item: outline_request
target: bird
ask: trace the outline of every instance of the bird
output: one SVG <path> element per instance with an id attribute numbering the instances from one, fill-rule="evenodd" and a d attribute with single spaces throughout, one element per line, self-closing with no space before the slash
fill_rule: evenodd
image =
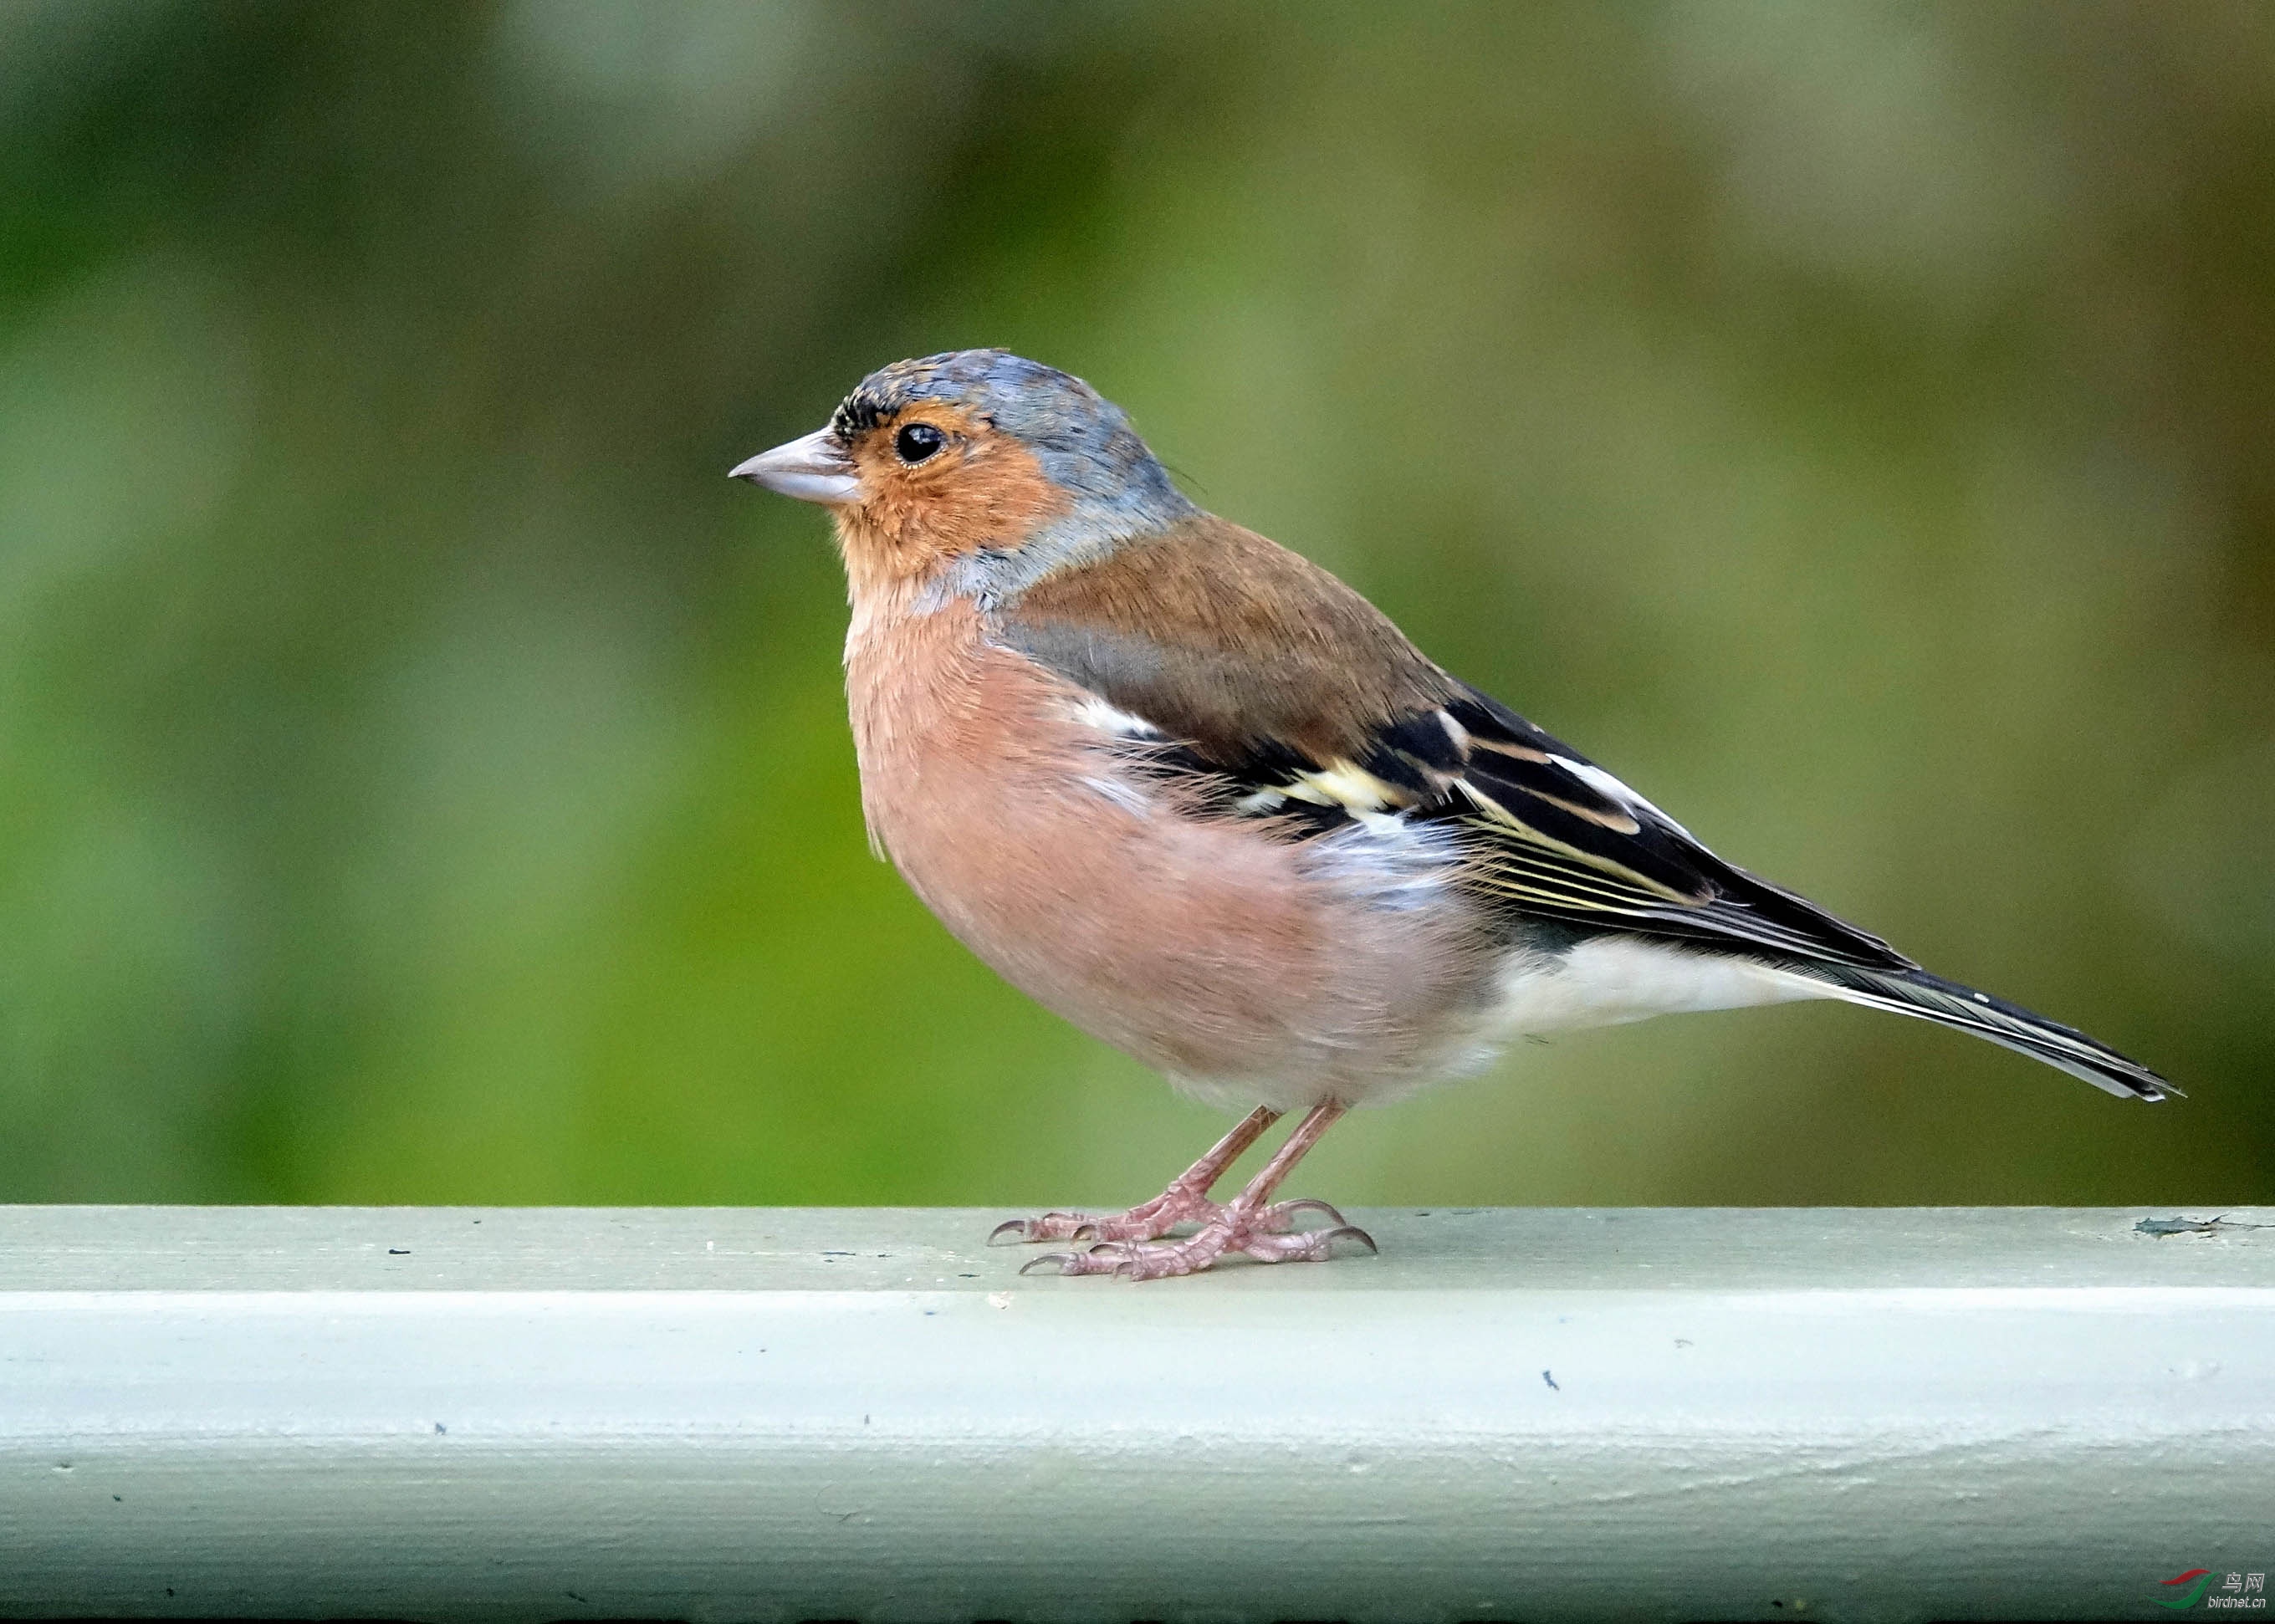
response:
<path id="1" fill-rule="evenodd" d="M 1672 1014 L 1825 998 L 1924 1019 L 2020 1051 L 2118 1096 L 2154 1101 L 2178 1091 L 2161 1076 L 2074 1028 L 1927 971 L 1878 937 L 1726 860 L 1614 774 L 1432 661 L 1370 601 L 1312 561 L 1189 501 L 1120 409 L 1077 377 L 1000 349 L 968 349 L 889 364 L 860 381 L 820 429 L 738 464 L 729 475 L 828 510 L 848 580 L 847 696 L 869 840 L 951 933 L 1015 987 L 1208 1103 L 1248 1114 L 1159 1196 L 1118 1214 L 1057 1210 L 999 1225 L 993 1243 L 1072 1243 L 1025 1267 L 1146 1280 L 1194 1274 L 1228 1258 L 1311 1262 L 1377 1244 L 1326 1202 L 1277 1198 L 1294 1166 L 1343 1114 L 1482 1068 L 1511 1039 Z M 1300 1122 L 1249 1182 L 1221 1202 L 1212 1192 L 1235 1161 L 1289 1113 Z"/>

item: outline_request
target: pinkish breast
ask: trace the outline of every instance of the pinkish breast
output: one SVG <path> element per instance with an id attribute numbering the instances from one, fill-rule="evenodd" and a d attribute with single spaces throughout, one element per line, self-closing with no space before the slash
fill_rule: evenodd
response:
<path id="1" fill-rule="evenodd" d="M 846 649 L 850 711 L 872 836 L 947 927 L 1009 981 L 1085 1030 L 1227 1104 L 1266 1103 L 1289 1109 L 1331 1097 L 1351 1102 L 1398 1092 L 1478 1062 L 1497 961 L 1470 905 L 1446 882 L 1452 854 L 1361 827 L 1303 843 L 1274 838 L 1254 822 L 1199 815 L 1157 783 L 1130 774 L 1113 737 L 1079 717 L 1085 694 L 1019 654 L 986 643 L 977 610 L 962 601 L 930 615 L 858 616 Z"/>

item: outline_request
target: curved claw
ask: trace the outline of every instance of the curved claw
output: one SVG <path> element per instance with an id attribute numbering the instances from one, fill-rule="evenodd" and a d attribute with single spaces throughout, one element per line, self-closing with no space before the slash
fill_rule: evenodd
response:
<path id="1" fill-rule="evenodd" d="M 1000 1223 L 987 1236 L 986 1244 L 989 1246 L 1025 1243 L 1032 1239 L 1029 1233 L 1032 1220 L 1023 1219 L 1014 1219 Z M 1008 1243 L 1002 1238 L 1008 1235 L 1011 1238 Z"/>
<path id="2" fill-rule="evenodd" d="M 1355 1226 L 1343 1224 L 1326 1232 L 1319 1243 L 1324 1251 L 1330 1251 L 1334 1243 L 1339 1240 L 1350 1240 L 1363 1244 L 1372 1255 L 1379 1255 L 1379 1248 L 1370 1235 Z"/>
<path id="3" fill-rule="evenodd" d="M 1039 1255 L 1029 1260 L 1021 1266 L 1017 1272 L 1022 1277 L 1047 1265 L 1062 1274 L 1073 1272 L 1071 1265 L 1077 1265 L 1079 1254 L 1059 1252 Z"/>
<path id="4" fill-rule="evenodd" d="M 1314 1212 L 1325 1217 L 1332 1227 L 1338 1228 L 1351 1228 L 1347 1220 L 1338 1209 L 1326 1201 L 1314 1198 L 1299 1198 L 1276 1204 L 1272 1210 L 1275 1216 L 1291 1219 L 1299 1214 Z"/>

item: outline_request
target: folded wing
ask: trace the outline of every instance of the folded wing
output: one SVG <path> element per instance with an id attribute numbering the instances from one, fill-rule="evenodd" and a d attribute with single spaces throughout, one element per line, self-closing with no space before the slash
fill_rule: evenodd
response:
<path id="1" fill-rule="evenodd" d="M 1553 928 L 1576 940 L 1612 933 L 1697 951 L 1742 955 L 1821 985 L 1825 994 L 1961 1029 L 2054 1065 L 2113 1093 L 2155 1099 L 2175 1091 L 2151 1072 L 2073 1028 L 1928 973 L 1879 938 L 1719 857 L 1675 821 L 1594 762 L 1428 661 L 1374 608 L 1331 576 L 1259 536 L 1205 516 L 1077 570 L 1043 581 L 998 613 L 997 636 L 1091 695 L 1116 721 L 1108 731 L 1133 765 L 1176 781 L 1195 804 L 1221 816 L 1258 820 L 1274 837 L 1301 841 L 1354 824 L 1423 824 L 1453 831 L 1464 860 L 1455 880 L 1507 922 L 1513 942 Z"/>

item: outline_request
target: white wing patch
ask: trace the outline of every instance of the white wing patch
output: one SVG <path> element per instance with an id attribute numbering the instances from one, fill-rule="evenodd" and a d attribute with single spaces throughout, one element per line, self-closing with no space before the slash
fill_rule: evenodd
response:
<path id="1" fill-rule="evenodd" d="M 1348 760 L 1337 759 L 1324 769 L 1298 774 L 1292 782 L 1280 788 L 1282 794 L 1316 804 L 1339 806 L 1354 814 L 1379 813 L 1411 804 L 1412 796 Z"/>
<path id="2" fill-rule="evenodd" d="M 1645 812 L 1689 838 L 1689 832 L 1658 807 L 1611 774 L 1592 764 L 1561 756 L 1551 756 L 1551 759 L 1559 767 L 1605 797 L 1633 812 Z"/>
<path id="3" fill-rule="evenodd" d="M 1143 718 L 1120 709 L 1093 695 L 1088 695 L 1073 707 L 1073 719 L 1080 724 L 1113 736 L 1133 738 L 1160 738 L 1164 736 L 1160 729 Z"/>

